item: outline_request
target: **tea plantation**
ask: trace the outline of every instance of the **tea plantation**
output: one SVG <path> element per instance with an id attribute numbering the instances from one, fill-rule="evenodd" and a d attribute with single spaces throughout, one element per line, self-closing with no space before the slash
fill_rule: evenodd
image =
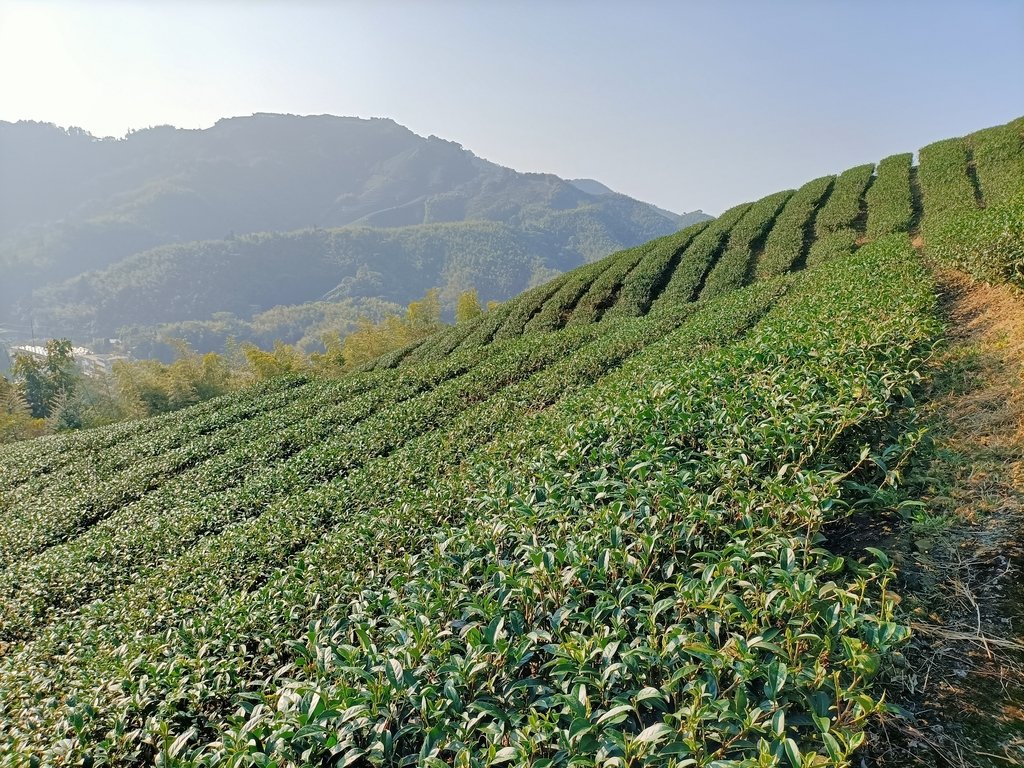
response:
<path id="1" fill-rule="evenodd" d="M 840 556 L 830 549 L 829 526 L 851 514 L 886 510 L 914 499 L 906 477 L 925 438 L 917 405 L 930 354 L 943 335 L 931 262 L 940 259 L 984 280 L 1024 286 L 1024 118 L 922 149 L 918 166 L 904 153 L 729 209 L 720 217 L 569 272 L 481 315 L 337 380 L 284 379 L 168 416 L 17 444 L 0 450 L 0 765 L 177 766 L 810 766 L 847 764 L 886 705 L 877 682 L 911 632 L 897 611 L 889 558 Z"/>

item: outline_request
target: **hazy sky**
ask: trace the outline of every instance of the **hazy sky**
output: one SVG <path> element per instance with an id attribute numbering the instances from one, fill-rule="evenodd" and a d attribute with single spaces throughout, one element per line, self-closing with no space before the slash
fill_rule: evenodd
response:
<path id="1" fill-rule="evenodd" d="M 626 194 L 678 211 L 701 207 L 711 212 L 839 169 L 1024 115 L 1024 2 L 579 2 L 196 2 L 145 0 L 134 2 L 0 2 L 0 120 L 34 119 L 85 128 L 97 135 L 123 135 L 128 129 L 160 124 L 205 128 L 221 117 L 262 111 L 391 117 L 415 131 L 455 140 L 482 157 L 514 168 L 593 177 Z"/>

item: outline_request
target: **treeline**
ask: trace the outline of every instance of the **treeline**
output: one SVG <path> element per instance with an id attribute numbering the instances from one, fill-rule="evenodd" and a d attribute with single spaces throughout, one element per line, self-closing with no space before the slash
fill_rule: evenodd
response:
<path id="1" fill-rule="evenodd" d="M 332 376 L 344 374 L 387 352 L 412 344 L 442 329 L 440 291 L 432 288 L 423 298 L 409 303 L 403 314 L 392 314 L 378 321 L 362 316 L 355 330 L 343 337 L 336 331 L 322 336 L 323 351 L 306 353 L 300 346 L 277 341 L 270 350 L 230 340 L 222 352 L 199 353 L 183 340 L 167 339 L 177 352 L 174 362 L 166 363 L 153 359 L 116 361 L 109 371 L 84 372 L 79 368 L 69 339 L 50 339 L 42 356 L 19 351 L 13 355 L 10 378 L 0 376 L 0 444 L 63 431 L 93 427 L 170 412 L 232 392 L 260 381 L 289 375 Z M 462 322 L 483 313 L 476 290 L 466 290 L 456 301 L 456 320 Z"/>
<path id="2" fill-rule="evenodd" d="M 369 298 L 310 302 L 297 305 L 280 305 L 246 319 L 231 313 L 214 313 L 209 319 L 168 323 L 152 326 L 127 326 L 118 330 L 117 336 L 124 351 L 136 358 L 153 358 L 169 362 L 175 358 L 177 352 L 164 341 L 168 339 L 181 339 L 200 352 L 220 351 L 226 348 L 232 339 L 239 343 L 251 343 L 262 348 L 270 348 L 277 342 L 293 345 L 305 352 L 323 351 L 323 338 L 333 332 L 345 336 L 357 329 L 364 320 L 375 322 L 404 311 L 404 304 Z"/>

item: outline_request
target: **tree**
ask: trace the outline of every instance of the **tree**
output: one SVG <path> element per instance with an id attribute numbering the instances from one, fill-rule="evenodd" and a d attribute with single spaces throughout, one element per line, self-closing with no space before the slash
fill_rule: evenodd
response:
<path id="1" fill-rule="evenodd" d="M 276 340 L 272 351 L 266 351 L 250 343 L 243 344 L 241 348 L 248 367 L 256 380 L 264 380 L 301 372 L 307 365 L 304 355 L 295 347 Z"/>
<path id="2" fill-rule="evenodd" d="M 29 406 L 16 385 L 4 377 L 0 375 L 0 444 L 38 436 L 46 432 L 46 421 L 32 417 Z"/>
<path id="3" fill-rule="evenodd" d="M 455 316 L 456 322 L 459 323 L 469 320 L 482 314 L 483 310 L 476 289 L 470 289 L 460 293 L 456 301 Z"/>
<path id="4" fill-rule="evenodd" d="M 66 402 L 72 398 L 79 375 L 74 360 L 72 344 L 69 339 L 52 339 L 46 342 L 44 358 L 25 352 L 17 352 L 14 357 L 12 373 L 23 397 L 27 403 L 34 418 L 46 418 L 50 416 L 55 404 Z"/>
<path id="5" fill-rule="evenodd" d="M 347 368 L 352 369 L 389 351 L 398 349 L 430 335 L 443 327 L 440 317 L 441 307 L 438 289 L 430 289 L 421 300 L 410 302 L 404 316 L 391 315 L 376 323 L 364 316 L 359 319 L 357 329 L 348 335 L 343 342 L 342 352 Z"/>
<path id="6" fill-rule="evenodd" d="M 404 324 L 408 331 L 409 338 L 404 343 L 409 343 L 439 330 L 442 324 L 440 319 L 441 311 L 441 305 L 438 288 L 430 288 L 421 300 L 409 302 L 407 309 Z"/>
<path id="7" fill-rule="evenodd" d="M 148 416 L 175 410 L 236 390 L 240 384 L 237 374 L 224 356 L 214 353 L 198 354 L 186 343 L 180 340 L 168 340 L 178 353 L 178 358 L 168 365 L 155 360 L 132 362 L 121 361 L 114 365 L 114 373 L 122 399 L 137 415 Z"/>
<path id="8" fill-rule="evenodd" d="M 406 334 L 401 318 L 397 316 L 390 316 L 377 323 L 372 322 L 369 318 L 361 317 L 358 322 L 357 328 L 345 337 L 342 347 L 342 353 L 347 369 L 354 368 L 379 356 L 390 350 L 401 347 Z"/>
<path id="9" fill-rule="evenodd" d="M 335 375 L 343 371 L 345 366 L 344 344 L 338 332 L 327 332 L 320 338 L 325 349 L 324 352 L 314 352 L 309 357 L 309 364 L 314 372 L 324 375 Z"/>

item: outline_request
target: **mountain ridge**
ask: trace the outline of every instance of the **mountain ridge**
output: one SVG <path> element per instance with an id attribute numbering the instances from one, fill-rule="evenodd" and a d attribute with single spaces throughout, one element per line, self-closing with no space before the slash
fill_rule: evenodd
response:
<path id="1" fill-rule="evenodd" d="M 394 239 L 386 233 L 399 228 L 480 222 L 507 227 L 506 235 L 545 269 L 560 271 L 677 229 L 705 216 L 699 212 L 681 216 L 616 193 L 593 196 L 552 174 L 522 173 L 481 158 L 457 143 L 434 136 L 422 137 L 391 119 L 262 114 L 222 119 L 206 130 L 159 126 L 130 133 L 119 139 L 93 137 L 85 131 L 32 122 L 0 123 L 0 249 L 0 262 L 8 277 L 0 287 L 0 309 L 25 326 L 36 313 L 44 324 L 47 316 L 30 294 L 118 264 L 156 248 L 194 243 L 195 250 L 214 240 L 233 241 L 236 237 L 350 227 L 379 229 L 378 240 Z M 438 269 L 394 298 L 402 304 L 444 283 L 444 271 L 474 256 L 451 244 L 439 246 L 447 255 Z M 489 299 L 506 299 L 529 285 L 526 279 L 487 294 Z M 361 259 L 367 270 L 375 271 L 371 244 Z M 282 298 L 253 308 L 259 312 L 286 301 Z M 181 286 L 165 286 L 165 292 L 176 294 Z M 209 314 L 177 319 L 208 320 Z M 66 333 L 68 328 L 55 325 L 52 333 Z"/>

